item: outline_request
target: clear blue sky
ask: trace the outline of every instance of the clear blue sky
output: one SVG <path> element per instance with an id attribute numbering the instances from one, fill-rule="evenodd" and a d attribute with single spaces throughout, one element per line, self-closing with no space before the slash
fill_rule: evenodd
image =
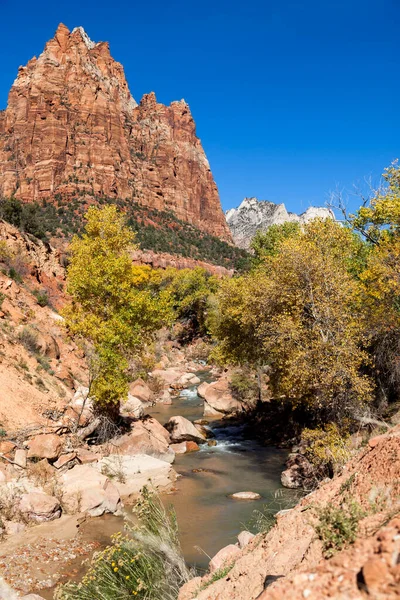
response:
<path id="1" fill-rule="evenodd" d="M 205 0 L 194 2 L 190 0 L 115 1 L 71 0 L 65 2 L 0 0 L 0 109 L 6 106 L 7 94 L 19 66 L 40 53 L 60 21 L 72 28 L 81 24 L 94 41 L 109 41 L 113 57 L 123 63 L 132 94 L 138 101 L 144 93 L 154 90 L 159 101 L 166 103 L 184 97 L 189 103 L 219 188 L 224 209 L 238 205 L 245 195 L 287 203 L 289 210 L 301 211 L 311 204 L 324 204 L 329 192 L 338 185 L 345 189 L 371 175 L 377 181 L 384 167 L 400 155 L 400 123 L 399 114 L 400 92 L 399 62 L 400 40 L 400 0 Z"/>

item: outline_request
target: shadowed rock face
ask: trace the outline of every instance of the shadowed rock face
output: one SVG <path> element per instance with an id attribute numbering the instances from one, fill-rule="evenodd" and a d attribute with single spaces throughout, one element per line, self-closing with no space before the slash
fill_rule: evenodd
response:
<path id="1" fill-rule="evenodd" d="M 235 244 L 240 247 L 249 250 L 251 241 L 258 230 L 264 231 L 274 224 L 280 224 L 290 221 L 294 222 L 305 223 L 315 218 L 335 218 L 333 212 L 329 209 L 321 207 L 309 207 L 305 212 L 300 215 L 288 212 L 284 204 L 278 204 L 268 201 L 260 201 L 256 198 L 245 198 L 238 208 L 226 211 L 226 220 L 231 231 Z"/>
<path id="2" fill-rule="evenodd" d="M 157 102 L 154 93 L 146 94 L 138 105 L 130 93 L 122 65 L 111 58 L 108 43 L 93 43 L 81 27 L 71 31 L 61 24 L 41 55 L 19 68 L 18 75 L 10 91 L 7 110 L 0 112 L 0 195 L 7 197 L 13 195 L 25 201 L 50 198 L 57 194 L 87 196 L 103 196 L 128 199 L 159 210 L 172 210 L 178 217 L 228 241 L 231 237 L 220 204 L 218 191 L 200 141 L 196 135 L 195 124 L 185 100 L 166 106 Z"/>

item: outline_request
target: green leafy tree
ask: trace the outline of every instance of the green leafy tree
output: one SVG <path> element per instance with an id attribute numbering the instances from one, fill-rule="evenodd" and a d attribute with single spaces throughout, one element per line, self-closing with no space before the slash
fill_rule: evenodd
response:
<path id="1" fill-rule="evenodd" d="M 127 371 L 130 357 L 138 354 L 156 330 L 169 320 L 171 315 L 168 294 L 162 292 L 155 294 L 137 285 L 137 273 L 131 259 L 131 252 L 135 249 L 133 232 L 125 224 L 124 216 L 112 205 L 101 208 L 91 207 L 87 214 L 87 223 L 83 237 L 73 237 L 70 248 L 70 263 L 67 274 L 67 290 L 71 297 L 71 303 L 63 311 L 67 328 L 72 336 L 80 337 L 92 343 L 98 358 L 97 375 L 93 382 L 91 392 L 100 407 L 112 409 L 127 395 L 128 383 Z"/>
<path id="2" fill-rule="evenodd" d="M 214 296 L 219 286 L 218 279 L 214 276 L 210 275 L 205 269 L 199 267 L 194 269 L 188 269 L 178 270 L 170 268 L 166 270 L 159 285 L 166 290 L 170 296 L 172 306 L 175 314 L 175 318 L 185 325 L 184 330 L 183 341 L 199 335 L 208 335 L 210 322 L 213 316 L 214 304 Z"/>
<path id="3" fill-rule="evenodd" d="M 274 256 L 279 253 L 280 245 L 283 241 L 289 238 L 298 236 L 301 232 L 301 228 L 298 222 L 287 222 L 280 224 L 272 224 L 266 231 L 258 230 L 251 243 L 251 247 L 254 252 L 255 263 L 258 264 L 268 256 Z"/>

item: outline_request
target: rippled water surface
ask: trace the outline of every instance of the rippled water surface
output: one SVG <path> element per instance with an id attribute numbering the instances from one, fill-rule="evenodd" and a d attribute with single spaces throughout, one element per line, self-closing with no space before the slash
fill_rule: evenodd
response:
<path id="1" fill-rule="evenodd" d="M 174 467 L 181 476 L 177 483 L 177 492 L 168 495 L 165 499 L 174 505 L 177 513 L 183 551 L 188 562 L 200 568 L 207 568 L 209 558 L 225 545 L 236 542 L 236 536 L 252 518 L 254 511 L 262 509 L 265 504 L 273 499 L 275 493 L 280 487 L 280 477 L 288 451 L 270 447 L 265 447 L 250 438 L 252 432 L 239 425 L 233 425 L 220 421 L 213 421 L 209 426 L 213 433 L 218 446 L 212 447 L 203 444 L 199 452 L 181 455 L 177 455 Z M 172 416 L 181 415 L 191 420 L 203 418 L 203 401 L 198 397 L 196 387 L 181 391 L 179 398 L 174 399 L 172 405 L 156 405 L 152 413 L 163 425 Z M 229 495 L 240 491 L 252 491 L 261 494 L 261 501 L 243 501 L 233 500 Z M 207 378 L 202 374 L 201 379 Z"/>

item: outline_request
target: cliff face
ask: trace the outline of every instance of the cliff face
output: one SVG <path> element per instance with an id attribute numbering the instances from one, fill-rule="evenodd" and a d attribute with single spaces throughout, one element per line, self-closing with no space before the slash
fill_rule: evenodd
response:
<path id="1" fill-rule="evenodd" d="M 7 109 L 0 113 L 0 195 L 7 197 L 13 195 L 25 201 L 53 198 L 57 193 L 66 196 L 123 198 L 160 210 L 171 210 L 180 218 L 230 242 L 231 236 L 221 209 L 217 188 L 200 141 L 196 135 L 194 120 L 185 101 L 174 102 L 168 107 L 157 102 L 154 93 L 145 95 L 138 106 L 129 90 L 122 66 L 111 57 L 107 43 L 93 43 L 81 27 L 70 32 L 64 25 L 60 25 L 53 39 L 47 43 L 44 52 L 21 67 L 10 92 Z"/>
<path id="2" fill-rule="evenodd" d="M 268 201 L 260 201 L 256 198 L 245 198 L 238 208 L 228 210 L 226 214 L 226 220 L 231 231 L 235 244 L 244 249 L 249 249 L 251 241 L 258 230 L 264 231 L 274 224 L 280 224 L 290 221 L 294 222 L 305 223 L 315 218 L 335 218 L 333 212 L 329 209 L 321 207 L 309 207 L 305 212 L 300 215 L 288 212 L 284 204 L 278 204 Z"/>

